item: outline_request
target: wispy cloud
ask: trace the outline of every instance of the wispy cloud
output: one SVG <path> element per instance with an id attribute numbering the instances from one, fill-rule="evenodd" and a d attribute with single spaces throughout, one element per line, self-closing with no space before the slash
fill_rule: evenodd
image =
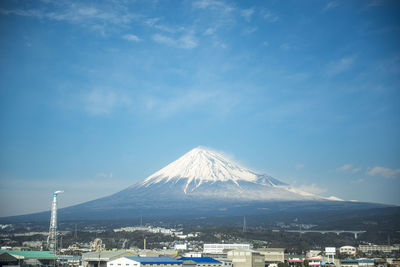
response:
<path id="1" fill-rule="evenodd" d="M 159 98 L 150 96 L 144 97 L 144 101 L 146 109 L 149 111 L 155 112 L 161 115 L 161 117 L 169 117 L 183 112 L 200 111 L 218 111 L 217 114 L 224 114 L 228 112 L 238 104 L 238 99 L 222 90 L 197 90 L 193 89 L 178 94 L 169 98 Z"/>
<path id="2" fill-rule="evenodd" d="M 338 7 L 338 2 L 336 1 L 332 1 L 328 2 L 325 6 L 322 11 L 327 11 L 336 7 L 337 5 Z"/>
<path id="3" fill-rule="evenodd" d="M 126 40 L 134 42 L 138 42 L 142 40 L 143 39 L 141 39 L 137 36 L 133 34 L 125 34 L 122 38 Z"/>
<path id="4" fill-rule="evenodd" d="M 185 30 L 185 27 L 181 26 L 168 26 L 164 24 L 162 24 L 159 22 L 163 19 L 159 18 L 151 18 L 146 20 L 145 19 L 144 23 L 146 26 L 151 27 L 158 30 L 165 32 L 171 33 L 175 33 L 180 32 Z"/>
<path id="5" fill-rule="evenodd" d="M 82 98 L 84 109 L 92 115 L 106 115 L 111 113 L 117 108 L 123 107 L 127 106 L 131 102 L 129 97 L 127 95 L 112 90 L 100 89 L 94 89 L 90 91 L 83 94 Z"/>
<path id="6" fill-rule="evenodd" d="M 353 167 L 352 164 L 346 164 L 342 166 L 337 169 L 341 171 L 346 171 L 351 169 Z"/>
<path id="7" fill-rule="evenodd" d="M 240 13 L 241 16 L 248 22 L 250 22 L 253 15 L 255 11 L 254 8 L 250 8 L 248 9 L 243 9 Z"/>
<path id="8" fill-rule="evenodd" d="M 328 64 L 326 68 L 325 73 L 328 76 L 334 76 L 342 73 L 347 71 L 351 69 L 355 62 L 355 56 L 351 56 L 347 57 L 344 57 L 336 61 L 334 61 Z"/>
<path id="9" fill-rule="evenodd" d="M 198 42 L 196 38 L 195 38 L 193 34 L 188 33 L 181 36 L 181 37 L 176 39 L 165 35 L 159 34 L 157 34 L 153 35 L 153 39 L 155 42 L 178 48 L 188 49 L 192 49 L 198 46 Z"/>
<path id="10" fill-rule="evenodd" d="M 92 29 L 99 30 L 103 30 L 107 25 L 118 26 L 123 26 L 130 23 L 135 19 L 137 19 L 141 16 L 129 12 L 125 9 L 117 5 L 98 5 L 95 7 L 78 2 L 60 1 L 54 1 L 56 2 L 51 2 L 41 8 L 21 9 L 0 9 L 0 13 L 6 15 L 13 15 L 29 17 L 45 20 L 45 19 L 50 20 L 63 22 L 80 25 L 81 26 L 86 26 Z"/>
<path id="11" fill-rule="evenodd" d="M 382 176 L 386 178 L 394 178 L 400 174 L 400 168 L 396 169 L 386 168 L 387 167 L 375 166 L 377 167 L 370 168 L 366 173 L 367 175 L 372 176 Z"/>
<path id="12" fill-rule="evenodd" d="M 257 31 L 257 27 L 251 27 L 249 28 L 245 28 L 243 31 L 244 34 L 251 34 Z"/>
<path id="13" fill-rule="evenodd" d="M 96 178 L 109 178 L 109 179 L 113 178 L 113 174 L 110 172 L 109 174 L 102 172 L 104 173 L 100 173 L 96 174 Z"/>
<path id="14" fill-rule="evenodd" d="M 219 11 L 225 13 L 233 11 L 234 9 L 232 6 L 223 1 L 213 0 L 196 0 L 198 1 L 193 1 L 192 4 L 194 8 L 205 9 L 209 9 Z"/>
<path id="15" fill-rule="evenodd" d="M 263 19 L 269 22 L 274 23 L 278 21 L 279 21 L 279 16 L 276 14 L 267 9 L 264 8 L 260 10 L 260 14 Z"/>
<path id="16" fill-rule="evenodd" d="M 349 171 L 353 173 L 357 173 L 357 172 L 361 171 L 361 168 L 354 167 L 353 164 L 344 164 L 344 165 L 338 168 L 337 169 L 337 170 L 345 172 Z"/>
<path id="17" fill-rule="evenodd" d="M 313 183 L 313 184 L 309 185 L 305 185 L 295 186 L 297 190 L 298 189 L 305 192 L 318 195 L 319 194 L 321 194 L 327 191 L 327 189 L 325 188 L 323 188 Z"/>

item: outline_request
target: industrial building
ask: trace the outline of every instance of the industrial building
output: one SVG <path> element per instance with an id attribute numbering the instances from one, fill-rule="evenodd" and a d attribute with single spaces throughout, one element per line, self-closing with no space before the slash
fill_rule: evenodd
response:
<path id="1" fill-rule="evenodd" d="M 180 261 L 170 257 L 142 257 L 139 256 L 135 257 L 124 257 L 120 258 L 110 261 L 107 263 L 107 267 L 146 267 L 152 266 L 159 267 L 182 267 L 182 261 Z"/>
<path id="2" fill-rule="evenodd" d="M 5 251 L 0 251 L 1 266 L 6 265 L 29 266 L 54 266 L 57 259 L 57 257 L 49 251 L 20 251 L 9 250 Z"/>
<path id="3" fill-rule="evenodd" d="M 108 266 L 108 262 L 120 258 L 127 256 L 134 256 L 138 254 L 133 254 L 130 252 L 123 251 L 121 252 L 115 251 L 117 252 L 111 251 L 99 251 L 97 252 L 90 252 L 82 254 L 82 266 L 85 267 L 104 267 Z"/>
<path id="4" fill-rule="evenodd" d="M 233 267 L 265 267 L 265 264 L 264 255 L 262 255 L 258 252 L 253 250 L 245 249 L 235 249 L 237 250 L 232 250 L 228 252 L 227 256 L 228 260 L 231 260 L 232 262 Z"/>

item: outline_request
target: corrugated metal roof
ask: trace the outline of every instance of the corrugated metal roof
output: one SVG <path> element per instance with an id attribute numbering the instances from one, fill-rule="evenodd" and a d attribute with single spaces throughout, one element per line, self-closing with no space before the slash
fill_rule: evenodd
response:
<path id="1" fill-rule="evenodd" d="M 58 258 L 50 251 L 20 251 L 7 250 L 3 251 L 0 251 L 1 252 L 5 252 L 11 255 L 19 257 L 22 257 L 26 259 L 30 258 L 41 259 L 53 259 Z"/>
<path id="2" fill-rule="evenodd" d="M 162 263 L 171 264 L 181 264 L 182 262 L 173 258 L 169 257 L 143 257 L 137 256 L 139 257 L 126 257 L 126 258 L 145 264 L 158 264 Z"/>
<path id="3" fill-rule="evenodd" d="M 197 263 L 221 263 L 221 262 L 210 257 L 181 257 L 183 258 L 178 259 L 183 261 L 186 260 L 191 260 Z"/>

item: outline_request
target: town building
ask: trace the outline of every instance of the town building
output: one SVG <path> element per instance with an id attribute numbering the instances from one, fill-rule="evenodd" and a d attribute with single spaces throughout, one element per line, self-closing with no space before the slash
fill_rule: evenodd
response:
<path id="1" fill-rule="evenodd" d="M 252 248 L 250 245 L 251 244 L 204 244 L 203 249 L 203 253 L 216 254 L 223 254 L 225 249 L 226 250 L 242 249 L 246 249 L 248 250 Z"/>
<path id="2" fill-rule="evenodd" d="M 227 259 L 232 261 L 232 263 L 233 267 L 265 267 L 265 257 L 258 252 L 253 250 L 247 249 L 234 249 L 236 250 L 232 250 L 227 253 Z"/>
<path id="3" fill-rule="evenodd" d="M 266 265 L 267 264 L 271 264 L 275 263 L 284 262 L 284 253 L 285 249 L 283 248 L 260 248 L 255 250 L 264 256 Z"/>
<path id="4" fill-rule="evenodd" d="M 106 267 L 108 262 L 120 258 L 127 256 L 134 256 L 138 254 L 132 254 L 131 252 L 121 251 L 99 251 L 97 252 L 90 252 L 82 254 L 82 266 L 85 267 Z"/>
<path id="5" fill-rule="evenodd" d="M 151 267 L 149 266 L 156 267 L 182 267 L 182 261 L 169 257 L 143 257 L 137 256 L 135 257 L 124 257 L 120 258 L 110 261 L 107 263 L 107 267 Z"/>
<path id="6" fill-rule="evenodd" d="M 339 251 L 341 254 L 354 255 L 356 254 L 356 248 L 352 246 L 343 246 L 339 248 Z"/>

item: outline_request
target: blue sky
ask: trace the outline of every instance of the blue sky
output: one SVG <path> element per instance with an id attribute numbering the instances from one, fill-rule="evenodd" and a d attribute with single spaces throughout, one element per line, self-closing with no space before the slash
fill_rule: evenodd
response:
<path id="1" fill-rule="evenodd" d="M 214 0 L 172 1 L 29 1 L 5 0 L 0 2 L 0 155 L 0 216 L 20 214 L 50 209 L 52 192 L 60 188 L 66 191 L 60 198 L 60 206 L 67 206 L 114 193 L 145 178 L 191 149 L 200 145 L 223 151 L 241 164 L 311 192 L 343 199 L 400 204 L 400 101 L 400 3 L 396 1 L 233 1 Z"/>

